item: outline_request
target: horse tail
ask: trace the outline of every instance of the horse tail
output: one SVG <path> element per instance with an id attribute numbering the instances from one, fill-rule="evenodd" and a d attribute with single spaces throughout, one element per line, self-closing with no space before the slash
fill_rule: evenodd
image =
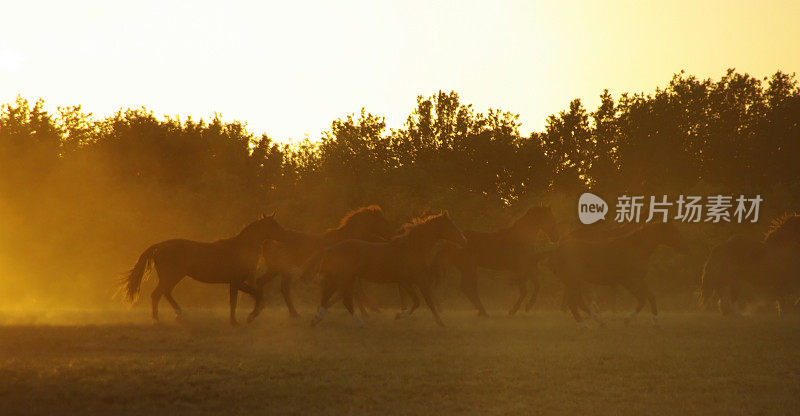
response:
<path id="1" fill-rule="evenodd" d="M 146 249 L 140 256 L 137 262 L 134 266 L 122 280 L 122 290 L 124 293 L 126 300 L 132 303 L 136 302 L 139 296 L 142 281 L 153 262 L 153 257 L 156 251 L 157 245 L 153 245 Z"/>
<path id="2" fill-rule="evenodd" d="M 324 249 L 319 251 L 310 258 L 306 263 L 303 268 L 302 272 L 300 276 L 301 281 L 306 283 L 310 283 L 322 270 L 323 264 L 328 251 Z"/>

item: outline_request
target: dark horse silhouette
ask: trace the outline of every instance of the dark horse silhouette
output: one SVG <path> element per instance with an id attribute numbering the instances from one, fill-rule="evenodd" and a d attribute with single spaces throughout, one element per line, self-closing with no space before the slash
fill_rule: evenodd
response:
<path id="1" fill-rule="evenodd" d="M 782 316 L 786 309 L 786 297 L 800 289 L 800 214 L 787 214 L 773 221 L 763 241 L 744 235 L 735 235 L 713 248 L 705 264 L 699 291 L 699 304 L 705 308 L 715 299 L 719 299 L 719 308 L 724 315 L 738 315 L 738 304 L 743 301 L 743 288 L 759 286 L 768 288 L 770 297 L 777 301 L 777 313 Z"/>
<path id="2" fill-rule="evenodd" d="M 565 286 L 565 296 L 567 304 L 575 319 L 581 326 L 585 325 L 579 312 L 579 308 L 590 315 L 603 326 L 606 325 L 597 312 L 587 307 L 582 294 L 582 282 L 610 286 L 623 286 L 637 298 L 637 306 L 626 320 L 626 324 L 634 319 L 645 305 L 649 302 L 656 325 L 658 313 L 654 296 L 644 281 L 648 268 L 649 258 L 657 246 L 661 244 L 670 246 L 684 253 L 687 251 L 687 243 L 672 223 L 651 223 L 622 236 L 598 241 L 590 241 L 578 239 L 567 239 L 549 253 L 548 265 Z"/>
<path id="3" fill-rule="evenodd" d="M 152 265 L 156 269 L 158 276 L 158 283 L 151 295 L 153 320 L 158 323 L 158 302 L 163 295 L 175 310 L 177 320 L 181 317 L 181 310 L 171 293 L 176 284 L 187 275 L 199 281 L 207 283 L 225 283 L 230 285 L 230 323 L 236 325 L 235 312 L 239 290 L 252 295 L 256 301 L 254 311 L 261 307 L 262 297 L 249 283 L 253 279 L 262 246 L 267 239 L 280 240 L 286 239 L 286 231 L 274 220 L 274 213 L 269 216 L 263 216 L 258 220 L 248 225 L 237 236 L 208 243 L 181 239 L 168 240 L 152 245 L 141 254 L 137 263 L 123 280 L 123 289 L 128 301 L 135 302 L 139 295 L 141 283 L 145 274 Z"/>
<path id="4" fill-rule="evenodd" d="M 477 268 L 481 267 L 489 269 L 513 272 L 512 282 L 519 287 L 519 297 L 509 312 L 510 316 L 515 314 L 527 296 L 527 284 L 530 279 L 535 288 L 526 307 L 527 311 L 534 305 L 540 286 L 536 276 L 538 272 L 538 263 L 543 257 L 542 253 L 538 253 L 533 245 L 539 229 L 544 231 L 553 243 L 559 240 L 559 236 L 555 219 L 549 206 L 530 207 L 527 212 L 508 227 L 492 232 L 464 230 L 467 244 L 464 248 L 445 247 L 436 254 L 433 261 L 434 268 L 441 274 L 449 266 L 453 266 L 461 273 L 461 288 L 467 297 L 478 311 L 480 316 L 488 316 L 477 292 Z"/>
<path id="5" fill-rule="evenodd" d="M 603 241 L 625 235 L 637 229 L 640 225 L 633 223 L 621 223 L 603 221 L 590 225 L 585 225 L 577 227 L 567 234 L 563 239 L 576 239 L 594 241 Z M 616 308 L 617 286 L 607 286 L 605 291 L 600 287 L 595 286 L 589 287 L 584 286 L 582 291 L 589 302 L 589 307 L 599 313 L 601 309 L 597 299 L 602 296 L 607 300 L 612 312 L 616 312 Z M 564 312 L 568 311 L 567 297 L 563 296 L 561 308 Z"/>
<path id="6" fill-rule="evenodd" d="M 376 205 L 372 205 L 354 210 L 342 218 L 337 228 L 330 229 L 321 235 L 317 235 L 295 231 L 287 230 L 285 241 L 267 241 L 263 248 L 263 257 L 266 270 L 261 276 L 256 279 L 256 290 L 262 292 L 264 286 L 279 276 L 282 296 L 291 315 L 295 317 L 299 316 L 293 304 L 291 296 L 291 288 L 292 278 L 296 275 L 295 270 L 300 267 L 315 253 L 326 247 L 345 240 L 354 239 L 372 241 L 385 241 L 394 234 L 394 228 L 385 217 L 381 208 Z M 248 321 L 254 319 L 261 309 L 248 317 Z"/>
<path id="7" fill-rule="evenodd" d="M 303 278 L 308 279 L 317 274 L 322 274 L 322 290 L 320 306 L 311 325 L 319 323 L 332 303 L 332 297 L 337 291 L 341 292 L 344 305 L 360 325 L 364 324 L 353 309 L 353 299 L 362 279 L 378 283 L 387 283 L 396 284 L 412 298 L 413 306 L 402 313 L 408 316 L 420 305 L 415 289 L 419 290 L 438 324 L 444 326 L 433 302 L 430 286 L 434 277 L 427 260 L 430 252 L 438 241 L 445 240 L 463 246 L 466 242 L 464 235 L 453 223 L 447 211 L 440 214 L 414 220 L 411 224 L 406 225 L 403 233 L 385 242 L 369 242 L 361 240 L 347 240 L 325 249 L 310 260 L 303 273 Z"/>

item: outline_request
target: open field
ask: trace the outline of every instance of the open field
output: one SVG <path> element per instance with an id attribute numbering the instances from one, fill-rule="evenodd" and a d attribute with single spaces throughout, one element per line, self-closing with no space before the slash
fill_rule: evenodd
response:
<path id="1" fill-rule="evenodd" d="M 224 311 L 186 310 L 188 322 L 154 327 L 147 319 L 147 311 L 138 308 L 130 311 L 54 313 L 40 318 L 37 314 L 0 314 L 0 414 L 459 414 L 798 414 L 800 406 L 800 317 L 782 319 L 766 314 L 728 320 L 714 314 L 664 313 L 661 328 L 653 328 L 646 314 L 630 328 L 622 324 L 621 315 L 610 315 L 609 328 L 580 330 L 565 313 L 541 311 L 509 319 L 497 310 L 494 317 L 480 320 L 470 312 L 444 311 L 445 328 L 436 328 L 428 311 L 422 310 L 407 321 L 394 321 L 388 311 L 369 318 L 370 328 L 359 329 L 341 309 L 333 310 L 319 328 L 308 327 L 310 316 L 294 321 L 281 310 L 268 310 L 254 324 L 228 327 Z"/>

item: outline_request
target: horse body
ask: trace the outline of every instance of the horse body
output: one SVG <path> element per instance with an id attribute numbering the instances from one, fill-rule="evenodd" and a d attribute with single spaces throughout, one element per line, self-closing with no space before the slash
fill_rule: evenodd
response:
<path id="1" fill-rule="evenodd" d="M 433 276 L 426 260 L 429 252 L 439 240 L 447 240 L 462 246 L 466 241 L 463 235 L 453 223 L 447 213 L 426 218 L 408 227 L 404 233 L 385 242 L 372 242 L 360 240 L 347 240 L 329 247 L 316 255 L 308 264 L 303 274 L 305 279 L 312 274 L 322 274 L 322 292 L 320 306 L 312 324 L 316 324 L 322 320 L 334 293 L 341 292 L 345 306 L 359 324 L 363 324 L 353 308 L 353 298 L 363 280 L 379 283 L 397 284 L 403 291 L 411 297 L 414 304 L 411 308 L 400 313 L 398 317 L 409 316 L 419 305 L 419 300 L 416 295 L 415 288 L 419 289 L 424 299 L 431 310 L 437 323 L 443 325 L 433 304 L 430 286 Z"/>
<path id="2" fill-rule="evenodd" d="M 779 316 L 786 311 L 786 296 L 800 288 L 800 216 L 790 215 L 776 220 L 766 238 L 761 240 L 745 235 L 735 235 L 713 248 L 704 266 L 699 293 L 699 302 L 702 307 L 708 306 L 712 300 L 718 298 L 721 312 L 726 315 L 738 315 L 737 305 L 745 300 L 743 292 L 746 286 L 766 288 L 770 293 L 770 297 L 777 301 Z"/>
<path id="3" fill-rule="evenodd" d="M 128 300 L 133 301 L 137 299 L 143 278 L 151 265 L 155 268 L 158 276 L 158 283 L 151 295 L 153 320 L 158 323 L 158 303 L 163 295 L 173 308 L 179 320 L 182 314 L 181 309 L 172 296 L 173 289 L 186 275 L 204 283 L 225 283 L 230 285 L 230 323 L 236 325 L 235 310 L 240 290 L 253 296 L 257 302 L 254 311 L 261 306 L 261 296 L 248 283 L 254 276 L 263 242 L 268 239 L 284 239 L 287 232 L 274 221 L 274 214 L 249 224 L 235 237 L 209 242 L 200 242 L 183 239 L 171 239 L 153 245 L 144 251 L 134 267 L 123 281 Z"/>
<path id="4" fill-rule="evenodd" d="M 293 304 L 291 296 L 291 287 L 292 279 L 296 274 L 296 270 L 304 264 L 315 254 L 324 248 L 349 239 L 375 241 L 387 239 L 395 230 L 385 217 L 379 206 L 373 205 L 360 208 L 347 214 L 340 222 L 339 227 L 325 231 L 322 235 L 317 235 L 295 231 L 287 231 L 287 237 L 282 241 L 269 241 L 264 245 L 262 254 L 266 268 L 265 272 L 256 279 L 256 290 L 262 293 L 264 286 L 277 277 L 280 277 L 281 292 L 285 303 L 291 315 L 295 317 L 299 316 Z M 262 310 L 247 318 L 251 320 Z"/>
<path id="5" fill-rule="evenodd" d="M 688 246 L 672 224 L 655 223 L 647 225 L 626 235 L 601 241 L 590 241 L 578 239 L 567 239 L 549 254 L 548 265 L 565 286 L 565 300 L 575 319 L 579 324 L 583 323 L 579 309 L 589 314 L 596 320 L 604 325 L 597 312 L 589 309 L 581 293 L 583 283 L 588 283 L 605 286 L 623 286 L 637 298 L 637 305 L 626 322 L 636 317 L 643 307 L 649 302 L 655 322 L 657 320 L 658 312 L 654 296 L 644 281 L 648 268 L 649 258 L 659 244 L 667 245 L 682 251 Z"/>
<path id="6" fill-rule="evenodd" d="M 441 250 L 434 259 L 434 264 L 441 270 L 451 264 L 461 273 L 461 289 L 473 305 L 478 311 L 480 316 L 488 316 L 478 294 L 477 285 L 477 271 L 478 267 L 500 271 L 509 271 L 513 273 L 512 282 L 519 287 L 520 296 L 509 312 L 510 316 L 515 314 L 527 296 L 527 284 L 529 279 L 535 287 L 525 310 L 529 310 L 533 305 L 539 292 L 539 283 L 537 278 L 538 262 L 543 258 L 543 254 L 537 252 L 533 242 L 539 230 L 544 231 L 553 242 L 558 240 L 558 232 L 551 208 L 542 206 L 531 208 L 510 226 L 493 232 L 465 231 L 467 245 L 462 248 L 449 247 Z"/>

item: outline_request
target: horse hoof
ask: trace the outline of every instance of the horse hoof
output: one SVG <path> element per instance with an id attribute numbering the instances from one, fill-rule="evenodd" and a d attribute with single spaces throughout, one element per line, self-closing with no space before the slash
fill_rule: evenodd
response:
<path id="1" fill-rule="evenodd" d="M 516 314 L 517 310 L 510 310 L 508 313 L 509 316 L 514 316 Z"/>
<path id="2" fill-rule="evenodd" d="M 252 314 L 251 314 L 247 317 L 246 321 L 248 324 L 253 322 L 256 316 Z"/>
<path id="3" fill-rule="evenodd" d="M 478 317 L 483 318 L 487 318 L 489 317 L 488 313 L 484 312 L 479 312 L 478 315 Z"/>
<path id="4" fill-rule="evenodd" d="M 185 322 L 182 316 L 183 315 L 176 315 L 175 318 L 176 323 L 181 324 Z"/>
<path id="5" fill-rule="evenodd" d="M 235 327 L 239 325 L 239 323 L 235 320 L 231 320 L 230 323 L 231 326 Z"/>
<path id="6" fill-rule="evenodd" d="M 293 313 L 290 313 L 291 318 L 301 318 L 301 315 L 300 314 L 296 312 L 291 312 Z"/>
<path id="7" fill-rule="evenodd" d="M 582 322 L 578 322 L 578 328 L 581 330 L 588 330 L 588 326 L 585 321 L 580 321 Z"/>

